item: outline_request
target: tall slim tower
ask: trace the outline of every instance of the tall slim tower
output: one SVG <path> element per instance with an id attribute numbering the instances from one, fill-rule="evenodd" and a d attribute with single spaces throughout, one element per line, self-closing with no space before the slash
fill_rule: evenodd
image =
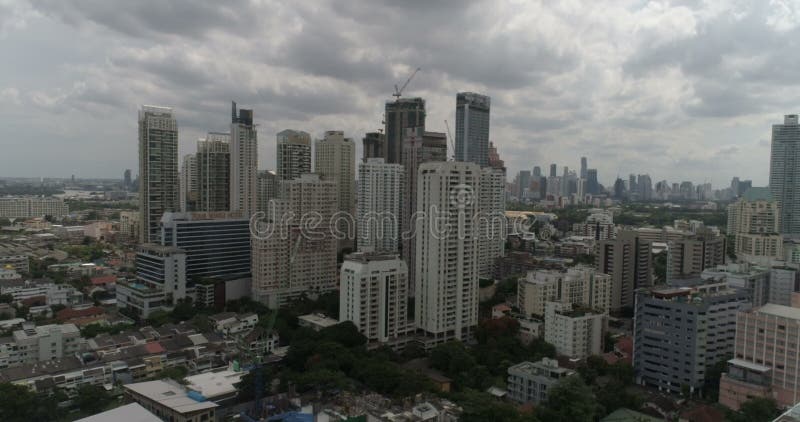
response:
<path id="1" fill-rule="evenodd" d="M 479 211 L 479 200 L 481 169 L 477 164 L 460 162 L 423 163 L 419 168 L 419 182 L 417 194 L 417 211 L 426 213 L 425 217 L 416 221 L 416 249 L 418 253 L 415 266 L 416 326 L 438 341 L 465 338 L 478 322 L 478 265 L 479 259 L 478 225 L 474 218 Z"/>
<path id="2" fill-rule="evenodd" d="M 403 140 L 406 128 L 411 128 L 422 127 L 424 132 L 426 114 L 425 107 L 425 100 L 421 98 L 400 98 L 391 102 L 387 102 L 385 106 L 385 144 L 384 157 L 387 163 L 402 163 L 402 156 Z"/>
<path id="3" fill-rule="evenodd" d="M 179 175 L 179 207 L 181 211 L 186 212 L 195 210 L 197 201 L 198 189 L 197 162 L 195 154 L 186 154 L 183 158 Z"/>
<path id="4" fill-rule="evenodd" d="M 481 169 L 480 186 L 477 198 L 479 202 L 478 230 L 479 252 L 479 274 L 481 278 L 491 279 L 493 277 L 496 263 L 498 257 L 504 256 L 506 239 L 505 196 L 506 172 L 505 168 L 485 167 Z"/>
<path id="5" fill-rule="evenodd" d="M 157 240 L 159 232 L 159 222 L 163 214 L 170 211 L 178 211 L 179 204 L 178 157 L 178 127 L 171 108 L 144 105 L 139 111 L 138 123 L 139 129 L 139 206 L 141 222 L 140 243 L 149 243 Z"/>
<path id="6" fill-rule="evenodd" d="M 587 157 L 583 156 L 585 157 L 581 157 L 580 178 L 583 179 L 587 179 L 588 173 L 587 174 L 588 168 L 588 166 Z"/>
<path id="7" fill-rule="evenodd" d="M 357 220 L 358 250 L 362 252 L 389 253 L 397 253 L 400 238 L 399 234 L 403 179 L 403 166 L 399 164 L 386 164 L 383 158 L 369 158 L 359 166 L 359 176 L 357 206 Z"/>
<path id="8" fill-rule="evenodd" d="M 367 162 L 371 158 L 383 158 L 386 162 L 386 139 L 384 134 L 379 132 L 370 132 L 365 134 L 365 136 L 362 140 L 363 146 L 363 162 Z"/>
<path id="9" fill-rule="evenodd" d="M 784 236 L 795 237 L 800 236 L 800 125 L 797 114 L 785 115 L 784 124 L 777 124 L 772 126 L 772 138 L 769 185 L 773 197 L 777 202 L 781 212 L 781 232 Z"/>
<path id="10" fill-rule="evenodd" d="M 484 166 L 488 165 L 488 155 L 490 115 L 490 97 L 470 92 L 457 93 L 456 112 L 455 156 L 457 161 L 472 162 Z"/>
<path id="11" fill-rule="evenodd" d="M 298 178 L 303 174 L 311 173 L 311 140 L 310 136 L 307 132 L 288 129 L 280 132 L 276 135 L 277 141 L 277 149 L 276 160 L 277 166 L 276 173 L 278 180 L 293 180 Z"/>
<path id="12" fill-rule="evenodd" d="M 197 167 L 197 202 L 194 210 L 201 211 L 230 211 L 230 134 L 224 133 L 210 132 L 205 139 L 198 140 L 196 157 Z"/>
<path id="13" fill-rule="evenodd" d="M 315 171 L 324 180 L 336 182 L 338 203 L 337 211 L 344 213 L 338 221 L 339 230 L 342 235 L 347 235 L 347 239 L 340 239 L 340 248 L 351 246 L 353 238 L 349 234 L 355 227 L 348 227 L 348 221 L 355 216 L 355 144 L 351 138 L 345 138 L 342 131 L 326 131 L 323 139 L 315 141 Z"/>
<path id="14" fill-rule="evenodd" d="M 257 211 L 257 178 L 258 166 L 257 133 L 253 120 L 253 110 L 242 109 L 237 113 L 236 103 L 232 101 L 232 114 L 230 152 L 230 211 L 242 211 L 244 215 L 248 217 Z"/>
<path id="15" fill-rule="evenodd" d="M 421 164 L 429 162 L 445 162 L 447 158 L 447 141 L 446 134 L 437 132 L 427 132 L 420 128 L 407 128 L 403 139 L 403 156 L 402 161 L 404 169 L 404 175 L 401 210 L 401 257 L 409 266 L 409 293 L 413 296 L 415 286 L 414 282 L 416 275 L 414 270 L 415 264 L 416 237 L 414 214 L 417 209 L 418 168 Z"/>

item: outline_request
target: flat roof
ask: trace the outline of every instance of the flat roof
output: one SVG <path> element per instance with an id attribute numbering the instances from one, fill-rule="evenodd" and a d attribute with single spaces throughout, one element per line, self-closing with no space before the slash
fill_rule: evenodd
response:
<path id="1" fill-rule="evenodd" d="M 338 324 L 339 322 L 338 320 L 328 317 L 322 314 L 309 314 L 303 315 L 298 317 L 298 319 L 323 327 L 327 327 Z"/>
<path id="2" fill-rule="evenodd" d="M 160 419 L 148 411 L 138 403 L 131 403 L 98 414 L 77 420 L 76 422 L 117 422 L 121 421 L 130 422 L 161 422 L 161 419 Z"/>
<path id="3" fill-rule="evenodd" d="M 770 315 L 791 319 L 800 320 L 800 308 L 794 308 L 792 307 L 774 304 L 768 304 L 756 309 L 755 312 Z"/>
<path id="4" fill-rule="evenodd" d="M 742 359 L 734 358 L 727 361 L 732 365 L 737 366 L 749 369 L 760 372 L 766 372 L 772 369 L 767 366 L 762 365 L 747 361 Z"/>
<path id="5" fill-rule="evenodd" d="M 188 392 L 182 387 L 174 383 L 161 380 L 157 380 L 124 385 L 123 387 L 158 403 L 179 413 L 184 414 L 196 411 L 219 407 L 215 403 L 207 401 L 198 401 L 193 399 L 188 396 Z"/>
<path id="6" fill-rule="evenodd" d="M 212 399 L 221 396 L 233 393 L 237 391 L 235 384 L 239 383 L 241 379 L 247 372 L 237 371 L 225 370 L 218 372 L 209 372 L 191 376 L 184 378 L 189 388 L 200 393 L 205 397 Z"/>

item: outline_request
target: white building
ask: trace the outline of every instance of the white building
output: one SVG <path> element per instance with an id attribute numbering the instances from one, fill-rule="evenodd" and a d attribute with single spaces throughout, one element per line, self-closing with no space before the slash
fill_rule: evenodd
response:
<path id="1" fill-rule="evenodd" d="M 547 400 L 548 390 L 554 386 L 564 378 L 575 374 L 574 372 L 566 368 L 560 367 L 555 359 L 544 358 L 538 362 L 522 362 L 508 368 L 508 398 L 519 403 L 532 403 L 537 404 Z"/>
<path id="2" fill-rule="evenodd" d="M 230 211 L 242 211 L 245 216 L 249 217 L 257 211 L 257 185 L 258 165 L 257 132 L 253 120 L 253 110 L 241 109 L 237 112 L 235 101 L 232 105 L 232 119 L 230 137 Z"/>
<path id="3" fill-rule="evenodd" d="M 747 190 L 738 201 L 728 206 L 728 218 L 727 233 L 735 237 L 735 252 L 740 259 L 751 262 L 769 265 L 772 261 L 784 260 L 783 237 L 780 233 L 781 226 L 780 222 L 781 212 L 777 202 L 773 198 L 769 188 L 761 188 L 755 187 Z"/>
<path id="4" fill-rule="evenodd" d="M 545 312 L 545 304 L 550 301 L 555 301 L 568 304 L 579 304 L 606 312 L 612 307 L 612 280 L 609 275 L 600 273 L 588 266 L 579 265 L 569 269 L 565 272 L 554 270 L 541 270 L 529 271 L 525 278 L 518 281 L 517 307 L 527 316 L 535 315 L 541 317 Z"/>
<path id="5" fill-rule="evenodd" d="M 478 217 L 479 245 L 479 277 L 488 279 L 492 278 L 497 258 L 505 254 L 506 231 L 505 222 L 505 190 L 506 178 L 505 169 L 499 168 L 486 167 L 481 170 L 480 190 L 478 198 L 480 209 Z"/>
<path id="6" fill-rule="evenodd" d="M 555 346 L 557 354 L 569 357 L 573 359 L 583 359 L 589 356 L 603 354 L 603 338 L 606 322 L 606 314 L 582 307 L 558 302 L 547 302 L 545 306 L 545 341 Z"/>
<path id="7" fill-rule="evenodd" d="M 406 335 L 408 331 L 407 308 L 408 272 L 406 264 L 395 255 L 384 255 L 356 253 L 347 256 L 342 265 L 340 274 L 341 284 L 339 296 L 340 301 L 339 314 L 339 321 L 352 321 L 363 335 L 371 342 L 387 343 Z"/>
<path id="8" fill-rule="evenodd" d="M 480 209 L 477 196 L 480 191 L 481 169 L 477 164 L 465 162 L 440 162 L 436 163 L 424 163 L 419 166 L 417 197 L 417 211 L 426 215 L 416 221 L 416 271 L 415 284 L 416 307 L 415 324 L 435 341 L 462 340 L 478 323 L 478 264 L 479 260 L 477 226 L 474 218 Z"/>
<path id="9" fill-rule="evenodd" d="M 12 367 L 39 362 L 44 362 L 71 356 L 86 349 L 86 342 L 81 336 L 79 329 L 73 324 L 57 324 L 37 326 L 33 323 L 24 323 L 22 329 L 14 331 L 12 337 L 4 339 L 0 346 L 0 367 Z"/>
<path id="10" fill-rule="evenodd" d="M 136 282 L 119 282 L 116 288 L 117 308 L 125 309 L 143 318 L 148 317 L 152 312 L 172 307 L 177 301 L 187 298 L 186 273 L 186 253 L 181 249 L 175 247 L 152 244 L 144 244 L 140 248 L 136 256 L 137 278 Z"/>
<path id="11" fill-rule="evenodd" d="M 386 164 L 383 158 L 369 158 L 359 166 L 359 176 L 357 206 L 357 220 L 358 250 L 364 252 L 397 253 L 399 242 L 400 213 L 404 173 L 402 164 Z"/>
<path id="12" fill-rule="evenodd" d="M 68 206 L 62 199 L 56 198 L 25 197 L 21 198 L 0 198 L 0 218 L 30 218 L 50 216 L 59 218 L 69 214 Z"/>

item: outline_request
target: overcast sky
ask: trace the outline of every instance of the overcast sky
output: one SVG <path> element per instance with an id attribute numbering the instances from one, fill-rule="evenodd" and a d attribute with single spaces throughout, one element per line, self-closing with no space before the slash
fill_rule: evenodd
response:
<path id="1" fill-rule="evenodd" d="M 798 111 L 800 56 L 798 52 L 800 6 L 792 1 L 550 1 L 488 2 L 444 1 L 231 1 L 147 0 L 125 1 L 97 0 L 0 0 L 0 176 L 120 177 L 126 167 L 137 173 L 137 108 L 142 104 L 173 106 L 179 123 L 181 155 L 194 151 L 196 139 L 208 131 L 227 131 L 231 99 L 254 111 L 259 128 L 259 168 L 275 168 L 275 133 L 286 128 L 305 130 L 320 138 L 324 130 L 343 130 L 360 144 L 364 133 L 380 128 L 384 103 L 415 67 L 423 68 L 404 93 L 427 99 L 427 130 L 445 131 L 444 119 L 454 124 L 455 92 L 472 91 L 492 96 L 491 137 L 509 168 L 509 181 L 518 170 L 557 163 L 577 168 L 582 154 L 599 170 L 601 182 L 608 184 L 619 174 L 650 173 L 654 180 L 710 182 L 726 186 L 732 176 L 751 179 L 760 186 L 768 179 L 770 125 Z"/>

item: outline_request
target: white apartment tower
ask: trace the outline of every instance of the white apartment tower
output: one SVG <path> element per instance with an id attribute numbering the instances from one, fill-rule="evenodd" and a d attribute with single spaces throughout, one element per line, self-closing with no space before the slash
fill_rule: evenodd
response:
<path id="1" fill-rule="evenodd" d="M 181 170 L 179 174 L 179 192 L 180 210 L 184 212 L 195 210 L 194 209 L 198 194 L 197 162 L 195 154 L 185 154 L 181 166 Z"/>
<path id="2" fill-rule="evenodd" d="M 359 176 L 357 206 L 357 220 L 358 250 L 362 252 L 397 253 L 399 242 L 399 237 L 401 197 L 404 173 L 403 166 L 399 164 L 386 164 L 383 158 L 368 158 L 359 167 Z"/>
<path id="3" fill-rule="evenodd" d="M 340 273 L 340 321 L 352 321 L 363 335 L 371 342 L 387 343 L 406 335 L 408 331 L 407 310 L 408 270 L 406 264 L 396 255 L 384 254 L 355 253 L 347 256 L 342 265 Z"/>
<path id="4" fill-rule="evenodd" d="M 419 167 L 417 197 L 417 212 L 425 213 L 425 217 L 416 220 L 416 270 L 415 285 L 416 307 L 415 323 L 418 328 L 437 341 L 455 339 L 462 340 L 478 323 L 478 247 L 477 224 L 473 219 L 480 209 L 477 196 L 480 191 L 481 170 L 479 165 L 469 162 L 422 163 Z"/>
<path id="5" fill-rule="evenodd" d="M 144 105 L 139 111 L 138 122 L 139 144 L 139 207 L 141 218 L 140 243 L 156 242 L 159 230 L 159 222 L 163 214 L 170 211 L 179 211 L 178 150 L 178 127 L 171 108 Z"/>
<path id="6" fill-rule="evenodd" d="M 480 213 L 478 217 L 479 243 L 479 277 L 488 279 L 492 278 L 497 258 L 505 254 L 506 229 L 505 206 L 505 186 L 506 180 L 505 169 L 501 168 L 485 167 L 481 169 L 481 176 L 479 196 Z"/>
<path id="7" fill-rule="evenodd" d="M 230 211 L 242 211 L 245 216 L 249 216 L 257 211 L 257 180 L 258 166 L 257 133 L 253 120 L 253 110 L 241 109 L 237 112 L 236 103 L 232 101 L 232 119 L 230 137 Z"/>
<path id="8" fill-rule="evenodd" d="M 279 180 L 292 180 L 298 178 L 302 174 L 311 173 L 311 144 L 310 135 L 305 132 L 288 129 L 280 132 L 276 135 L 277 141 L 276 163 L 277 167 L 276 173 Z"/>
<path id="9" fill-rule="evenodd" d="M 355 142 L 350 138 L 345 138 L 342 131 L 326 131 L 323 139 L 315 141 L 315 159 L 314 167 L 315 171 L 324 180 L 332 181 L 336 183 L 338 211 L 340 216 L 337 220 L 338 235 L 346 238 L 340 240 L 340 249 L 351 244 L 353 237 L 354 224 L 351 224 L 355 215 Z"/>
<path id="10" fill-rule="evenodd" d="M 336 241 L 328 224 L 336 210 L 337 194 L 335 182 L 322 180 L 317 174 L 303 174 L 298 179 L 280 182 L 280 199 L 270 201 L 266 218 L 256 226 L 256 232 L 252 237 L 252 286 L 253 298 L 274 309 L 284 305 L 288 301 L 304 293 L 312 295 L 334 290 L 337 286 L 337 254 Z M 310 227 L 310 218 L 321 223 L 316 227 Z"/>
<path id="11" fill-rule="evenodd" d="M 790 237 L 800 237 L 800 123 L 796 114 L 784 116 L 784 124 L 775 124 L 772 128 L 772 137 L 770 163 L 770 173 L 769 186 L 781 212 L 780 222 L 781 226 L 781 234 Z"/>

